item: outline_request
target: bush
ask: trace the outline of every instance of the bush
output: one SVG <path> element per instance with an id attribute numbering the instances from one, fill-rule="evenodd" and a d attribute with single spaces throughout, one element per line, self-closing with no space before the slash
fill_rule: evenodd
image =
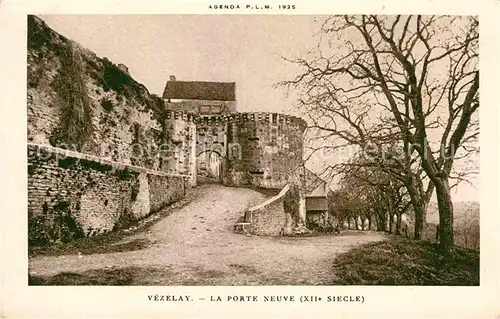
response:
<path id="1" fill-rule="evenodd" d="M 103 109 L 109 112 L 113 110 L 114 106 L 113 102 L 107 99 L 103 99 L 101 102 L 101 107 L 102 105 Z"/>
<path id="2" fill-rule="evenodd" d="M 83 229 L 72 214 L 69 203 L 65 201 L 61 201 L 50 207 L 45 203 L 43 207 L 43 213 L 37 216 L 28 216 L 28 241 L 30 246 L 45 246 L 51 244 L 49 243 L 60 241 L 64 243 L 72 241 L 76 239 L 84 237 L 84 233 Z"/>

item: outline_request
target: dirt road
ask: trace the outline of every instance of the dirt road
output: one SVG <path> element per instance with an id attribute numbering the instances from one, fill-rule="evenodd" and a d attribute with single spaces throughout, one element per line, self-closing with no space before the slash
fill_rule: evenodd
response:
<path id="1" fill-rule="evenodd" d="M 115 253 L 85 255 L 39 256 L 30 259 L 30 274 L 43 277 L 53 276 L 64 272 L 91 278 L 110 276 L 127 278 L 120 284 L 153 285 L 328 285 L 334 275 L 332 270 L 333 260 L 338 254 L 346 251 L 355 246 L 369 242 L 384 240 L 384 235 L 373 232 L 347 232 L 339 236 L 325 236 L 294 238 L 271 238 L 233 234 L 233 225 L 245 209 L 263 200 L 266 196 L 253 190 L 241 188 L 230 188 L 212 184 L 202 186 L 197 190 L 201 195 L 197 199 L 155 224 L 145 232 L 124 238 L 123 242 L 146 239 L 153 243 L 145 249 Z"/>

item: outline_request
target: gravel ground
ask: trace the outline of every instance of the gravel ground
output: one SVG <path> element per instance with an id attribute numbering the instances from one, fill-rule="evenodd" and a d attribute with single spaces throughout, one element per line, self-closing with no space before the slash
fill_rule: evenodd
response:
<path id="1" fill-rule="evenodd" d="M 249 189 L 224 187 L 219 185 L 212 184 L 199 187 L 194 191 L 199 192 L 197 199 L 161 220 L 144 232 L 127 237 L 117 244 L 146 239 L 152 242 L 146 249 L 102 254 L 50 256 L 37 256 L 30 259 L 29 263 L 30 275 L 47 278 L 64 272 L 83 275 L 98 273 L 126 273 L 130 277 L 126 284 L 149 285 L 327 285 L 334 280 L 333 259 L 340 253 L 346 252 L 351 248 L 368 242 L 385 240 L 385 236 L 379 233 L 364 231 L 349 231 L 339 235 L 293 238 L 277 238 L 252 236 L 233 233 L 233 225 L 245 209 L 265 199 L 265 195 Z"/>

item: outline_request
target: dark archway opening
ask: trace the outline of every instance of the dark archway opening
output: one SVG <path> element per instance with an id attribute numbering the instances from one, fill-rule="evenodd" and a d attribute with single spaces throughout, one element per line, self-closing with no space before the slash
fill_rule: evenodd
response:
<path id="1" fill-rule="evenodd" d="M 209 181 L 217 182 L 221 182 L 223 174 L 223 157 L 219 152 L 211 150 L 206 150 L 197 154 L 197 174 L 199 178 L 203 178 Z"/>

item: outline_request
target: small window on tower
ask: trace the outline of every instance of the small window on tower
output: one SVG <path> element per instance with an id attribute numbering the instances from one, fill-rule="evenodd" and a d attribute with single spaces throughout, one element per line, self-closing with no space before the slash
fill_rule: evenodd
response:
<path id="1" fill-rule="evenodd" d="M 199 108 L 199 113 L 202 114 L 210 114 L 210 106 L 208 105 L 200 105 Z"/>
<path id="2" fill-rule="evenodd" d="M 221 106 L 219 105 L 214 105 L 216 106 L 212 106 L 211 109 L 211 113 L 214 114 L 220 114 L 221 112 Z"/>
<path id="3" fill-rule="evenodd" d="M 277 130 L 276 128 L 272 128 L 270 133 L 271 141 L 276 142 L 277 140 Z"/>

